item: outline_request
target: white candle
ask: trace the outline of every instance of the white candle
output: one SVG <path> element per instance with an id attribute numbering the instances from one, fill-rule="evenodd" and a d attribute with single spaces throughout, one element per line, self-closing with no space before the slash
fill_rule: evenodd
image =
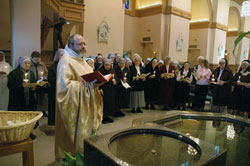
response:
<path id="1" fill-rule="evenodd" d="M 40 72 L 40 78 L 43 79 L 43 72 Z"/>
<path id="2" fill-rule="evenodd" d="M 28 73 L 25 73 L 25 79 L 27 79 L 27 77 Z"/>
<path id="3" fill-rule="evenodd" d="M 212 75 L 212 80 L 214 83 L 215 80 L 214 75 Z"/>
<path id="4" fill-rule="evenodd" d="M 238 80 L 237 82 L 241 82 L 240 79 L 241 79 L 241 75 L 240 77 L 239 75 Z"/>
<path id="5" fill-rule="evenodd" d="M 28 73 L 25 73 L 24 76 L 24 80 L 22 81 L 27 82 L 28 82 L 28 77 L 27 79 Z"/>

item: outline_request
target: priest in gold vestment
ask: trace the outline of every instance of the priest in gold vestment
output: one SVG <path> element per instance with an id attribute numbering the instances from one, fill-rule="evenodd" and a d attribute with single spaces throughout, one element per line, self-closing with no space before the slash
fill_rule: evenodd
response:
<path id="1" fill-rule="evenodd" d="M 55 143 L 55 150 L 56 158 L 63 158 L 63 151 L 69 152 L 73 154 L 76 152 L 83 152 L 83 142 L 85 138 L 87 138 L 96 133 L 102 121 L 103 111 L 103 102 L 97 85 L 92 82 L 84 82 L 80 76 L 93 72 L 93 70 L 86 62 L 83 56 L 86 50 L 86 44 L 84 38 L 80 35 L 76 34 L 69 37 L 68 44 L 65 48 L 65 52 L 63 56 L 59 62 L 57 69 L 57 86 L 56 99 L 57 103 L 56 116 Z"/>

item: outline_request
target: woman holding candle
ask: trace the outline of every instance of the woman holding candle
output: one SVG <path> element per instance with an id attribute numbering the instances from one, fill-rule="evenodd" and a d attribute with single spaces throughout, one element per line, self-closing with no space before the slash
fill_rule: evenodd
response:
<path id="1" fill-rule="evenodd" d="M 130 107 L 132 108 L 131 112 L 134 113 L 143 113 L 141 109 L 141 107 L 143 107 L 145 106 L 144 87 L 144 83 L 145 79 L 141 79 L 139 76 L 143 74 L 144 74 L 145 70 L 141 63 L 142 62 L 142 58 L 141 57 L 139 54 L 134 54 L 133 57 L 133 64 L 130 68 L 130 85 L 132 89 L 131 91 L 130 102 Z"/>
<path id="2" fill-rule="evenodd" d="M 11 66 L 6 62 L 5 61 L 5 56 L 4 52 L 0 51 L 0 92 L 1 96 L 0 101 L 0 110 L 8 110 L 9 93 L 9 91 L 7 87 L 7 84 L 8 80 L 7 76 L 11 70 Z"/>
<path id="3" fill-rule="evenodd" d="M 178 73 L 176 80 L 177 80 L 176 85 L 176 89 L 175 93 L 176 101 L 177 110 L 182 108 L 182 110 L 185 110 L 186 104 L 189 101 L 190 85 L 191 84 L 193 79 L 192 74 L 190 67 L 190 63 L 189 62 L 185 62 L 183 65 L 183 66 Z"/>
<path id="4" fill-rule="evenodd" d="M 9 101 L 8 110 L 17 111 L 35 111 L 36 109 L 36 105 L 34 93 L 35 89 L 35 87 L 30 88 L 29 86 L 28 88 L 29 83 L 35 83 L 35 79 L 34 74 L 30 69 L 30 61 L 31 61 L 29 57 L 20 57 L 18 64 L 18 67 L 11 72 L 8 76 L 9 99 Z"/>
<path id="5" fill-rule="evenodd" d="M 162 111 L 163 110 L 167 110 L 169 106 L 173 106 L 175 103 L 174 99 L 175 85 L 175 81 L 176 77 L 174 68 L 171 64 L 171 59 L 170 57 L 166 57 L 164 61 L 165 64 L 162 66 L 161 67 L 159 71 L 160 79 L 160 86 L 159 91 L 160 89 L 159 96 L 159 104 L 163 105 Z"/>
<path id="6" fill-rule="evenodd" d="M 205 59 L 204 58 L 201 62 L 200 66 L 194 74 L 196 81 L 195 90 L 194 109 L 198 111 L 202 111 L 204 109 L 206 97 L 208 90 L 208 82 L 210 78 L 211 74 L 211 70 L 207 67 L 209 67 L 208 61 Z"/>
<path id="7" fill-rule="evenodd" d="M 250 112 L 249 107 L 249 91 L 250 75 L 250 71 L 246 70 L 249 66 L 249 62 L 247 61 L 243 61 L 241 65 L 241 70 L 235 74 L 232 80 L 232 83 L 234 87 L 233 96 L 233 105 L 234 115 L 246 116 L 248 115 L 244 115 L 244 112 Z"/>
<path id="8" fill-rule="evenodd" d="M 154 104 L 156 104 L 157 101 L 159 96 L 158 97 L 159 85 L 159 70 L 157 64 L 157 59 L 153 58 L 146 66 L 145 69 L 145 73 L 151 73 L 146 77 L 145 86 L 145 93 L 146 109 L 149 109 L 149 104 L 151 105 L 150 109 L 155 109 Z"/>
<path id="9" fill-rule="evenodd" d="M 117 87 L 119 102 L 119 107 L 122 108 L 128 108 L 129 106 L 129 102 L 130 94 L 129 89 L 127 89 L 122 85 L 121 81 L 123 81 L 125 83 L 129 83 L 130 75 L 128 68 L 126 66 L 126 60 L 125 58 L 121 58 L 119 64 L 118 62 L 118 66 L 115 68 L 115 72 L 117 75 L 118 83 L 117 81 L 118 86 Z"/>
<path id="10" fill-rule="evenodd" d="M 229 70 L 227 61 L 225 58 L 221 58 L 219 62 L 219 67 L 217 67 L 214 71 L 211 79 L 211 83 L 210 87 L 213 97 L 213 106 L 212 108 L 213 112 L 222 113 L 224 110 L 225 106 L 229 106 L 231 100 L 232 94 L 232 90 L 231 82 L 233 75 L 231 71 L 232 70 Z"/>
<path id="11" fill-rule="evenodd" d="M 110 118 L 110 116 L 124 116 L 124 114 L 120 111 L 117 94 L 117 79 L 116 75 L 114 71 L 111 67 L 112 63 L 111 59 L 104 59 L 103 61 L 103 65 L 99 70 L 102 75 L 105 75 L 112 74 L 112 78 L 109 81 L 109 82 L 103 84 L 100 88 L 102 90 L 103 96 L 103 121 L 101 122 L 106 123 L 113 122 L 113 119 Z"/>

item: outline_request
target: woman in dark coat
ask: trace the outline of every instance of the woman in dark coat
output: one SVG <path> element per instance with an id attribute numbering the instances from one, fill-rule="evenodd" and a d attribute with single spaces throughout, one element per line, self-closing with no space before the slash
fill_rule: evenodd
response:
<path id="1" fill-rule="evenodd" d="M 53 64 L 50 67 L 48 71 L 48 81 L 50 85 L 48 89 L 48 121 L 48 125 L 55 125 L 55 112 L 56 88 L 56 82 L 57 66 L 59 61 L 63 55 L 64 53 L 64 49 L 59 48 L 56 53 L 55 55 Z"/>
<path id="2" fill-rule="evenodd" d="M 237 115 L 244 116 L 244 112 L 250 112 L 249 101 L 249 89 L 250 77 L 250 73 L 247 69 L 249 65 L 250 64 L 246 61 L 243 61 L 241 65 L 241 70 L 235 74 L 232 80 L 232 83 L 234 87 L 233 96 L 233 103 L 234 115 Z"/>
<path id="3" fill-rule="evenodd" d="M 35 83 L 35 78 L 34 74 L 30 69 L 30 58 L 28 57 L 20 57 L 18 67 L 14 70 L 8 75 L 8 85 L 7 85 L 9 89 L 9 101 L 8 110 L 15 111 L 35 111 L 36 109 L 36 103 L 34 94 L 35 88 L 32 88 L 28 87 L 28 83 Z"/>
<path id="4" fill-rule="evenodd" d="M 31 88 L 27 86 L 30 83 L 35 83 L 35 77 L 34 73 L 30 70 L 30 63 L 31 61 L 29 57 L 20 57 L 18 64 L 18 66 L 16 69 L 9 73 L 8 78 L 8 83 L 7 85 L 9 89 L 9 101 L 8 110 L 13 111 L 35 111 L 36 109 L 36 102 L 34 94 L 36 88 L 34 87 Z M 33 140 L 37 137 L 31 133 L 29 137 Z M 34 128 L 38 128 L 39 122 L 37 122 Z"/>
<path id="5" fill-rule="evenodd" d="M 178 73 L 177 77 L 175 94 L 176 100 L 177 110 L 182 108 L 182 110 L 185 110 L 186 104 L 189 101 L 190 85 L 191 84 L 193 79 L 192 74 L 190 67 L 190 63 L 189 62 L 185 62 L 183 65 L 183 66 Z"/>
<path id="6" fill-rule="evenodd" d="M 213 106 L 212 108 L 213 112 L 222 113 L 224 110 L 225 106 L 229 106 L 231 100 L 232 94 L 232 90 L 231 81 L 233 76 L 232 72 L 228 68 L 227 60 L 224 58 L 222 58 L 219 62 L 219 67 L 214 70 L 211 80 L 212 82 L 210 86 L 213 98 Z"/>
<path id="7" fill-rule="evenodd" d="M 158 99 L 159 95 L 158 90 L 159 92 L 159 70 L 157 64 L 157 59 L 153 58 L 146 66 L 145 69 L 145 73 L 151 73 L 146 77 L 145 86 L 145 93 L 146 109 L 149 109 L 149 104 L 151 105 L 150 109 L 155 109 L 154 104 L 156 104 L 156 103 Z"/>
<path id="8" fill-rule="evenodd" d="M 144 79 L 140 79 L 140 75 L 144 74 L 145 72 L 144 66 L 143 68 L 141 64 L 142 59 L 139 54 L 134 54 L 133 57 L 133 64 L 130 68 L 130 85 L 132 89 L 130 95 L 130 107 L 132 108 L 131 112 L 134 113 L 138 112 L 139 113 L 143 113 L 141 109 L 141 107 L 144 107 L 145 105 L 144 86 L 145 77 Z"/>
<path id="9" fill-rule="evenodd" d="M 111 69 L 111 60 L 109 59 L 104 59 L 104 63 L 102 67 L 100 69 L 101 74 L 104 75 L 113 74 L 113 76 L 109 81 L 109 82 L 103 84 L 100 88 L 103 92 L 103 123 L 112 122 L 114 121 L 109 117 L 112 116 L 124 116 L 124 114 L 120 111 L 119 104 L 118 96 L 117 91 L 117 78 L 115 73 L 113 69 Z"/>
<path id="10" fill-rule="evenodd" d="M 121 82 L 121 81 L 129 83 L 130 79 L 130 73 L 127 67 L 126 66 L 126 60 L 125 58 L 121 58 L 119 63 L 117 67 L 115 67 L 115 71 L 117 78 L 118 82 L 117 83 L 117 89 L 119 100 L 119 107 L 122 108 L 128 108 L 129 106 L 130 93 L 129 89 L 124 88 L 124 87 Z"/>
<path id="11" fill-rule="evenodd" d="M 159 100 L 159 104 L 164 106 L 163 107 L 162 110 L 167 110 L 169 106 L 173 106 L 175 103 L 174 99 L 175 85 L 175 79 L 176 77 L 174 68 L 171 64 L 171 59 L 170 57 L 166 57 L 164 61 L 165 64 L 162 66 L 161 67 L 159 72 L 160 76 L 160 82 L 159 95 L 160 93 Z M 167 76 L 163 74 L 168 74 L 168 76 Z"/>

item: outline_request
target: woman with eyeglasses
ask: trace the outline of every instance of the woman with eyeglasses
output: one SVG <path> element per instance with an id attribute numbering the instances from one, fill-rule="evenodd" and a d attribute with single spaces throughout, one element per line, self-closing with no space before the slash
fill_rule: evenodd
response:
<path id="1" fill-rule="evenodd" d="M 220 113 L 222 113 L 224 110 L 225 106 L 229 106 L 231 100 L 232 94 L 232 90 L 231 81 L 233 76 L 232 72 L 228 67 L 227 59 L 223 58 L 219 60 L 219 67 L 216 68 L 213 73 L 210 80 L 211 80 L 211 83 L 210 88 L 212 93 L 213 99 L 213 104 L 212 108 L 213 112 Z"/>

